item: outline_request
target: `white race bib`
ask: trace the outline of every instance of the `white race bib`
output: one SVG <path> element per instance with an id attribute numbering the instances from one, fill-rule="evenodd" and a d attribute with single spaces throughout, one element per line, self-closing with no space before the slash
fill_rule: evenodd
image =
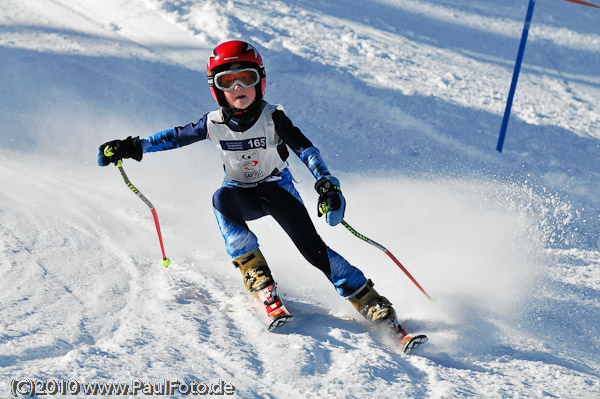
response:
<path id="1" fill-rule="evenodd" d="M 213 121 L 222 121 L 222 116 L 220 110 L 210 112 L 207 118 L 208 138 L 219 148 L 222 160 L 225 167 L 225 180 L 246 183 L 256 183 L 269 177 L 275 172 L 282 171 L 288 164 L 282 160 L 277 148 L 283 142 L 276 133 L 272 115 L 275 110 L 279 109 L 283 111 L 283 106 L 266 104 L 257 120 L 249 130 L 242 132 L 233 131 L 225 124 L 216 123 Z"/>

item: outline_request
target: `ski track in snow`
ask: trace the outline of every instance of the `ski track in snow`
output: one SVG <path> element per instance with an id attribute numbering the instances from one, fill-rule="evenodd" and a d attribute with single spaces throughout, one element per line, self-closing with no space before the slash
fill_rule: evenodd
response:
<path id="1" fill-rule="evenodd" d="M 3 144 L 0 148 L 0 362 L 0 397 L 9 397 L 11 380 L 21 378 L 115 382 L 174 380 L 233 384 L 239 398 L 505 398 L 597 398 L 600 394 L 600 236 L 599 170 L 600 95 L 598 14 L 583 7 L 558 1 L 538 4 L 503 155 L 495 154 L 494 148 L 525 12 L 524 2 L 512 0 L 496 5 L 466 0 L 293 1 L 57 0 L 6 0 L 0 7 L 0 78 L 7 93 L 0 102 Z M 203 80 L 206 57 L 216 43 L 233 38 L 243 38 L 259 46 L 269 73 L 268 101 L 283 103 L 292 119 L 322 151 L 332 171 L 340 176 L 348 203 L 346 218 L 355 229 L 388 247 L 439 302 L 432 307 L 388 257 L 339 228 L 330 228 L 314 218 L 324 240 L 363 270 L 395 305 L 406 329 L 426 332 L 431 340 L 419 356 L 406 357 L 364 325 L 319 272 L 308 266 L 272 219 L 251 222 L 295 320 L 271 334 L 225 253 L 209 202 L 220 182 L 220 162 L 210 145 L 197 145 L 176 151 L 146 155 L 142 163 L 125 162 L 130 179 L 156 205 L 171 266 L 162 268 L 151 212 L 124 185 L 115 167 L 96 168 L 94 155 L 100 142 L 129 135 L 146 135 L 195 120 L 215 106 Z M 315 196 L 310 175 L 296 158 L 290 160 L 299 190 L 311 212 Z"/>

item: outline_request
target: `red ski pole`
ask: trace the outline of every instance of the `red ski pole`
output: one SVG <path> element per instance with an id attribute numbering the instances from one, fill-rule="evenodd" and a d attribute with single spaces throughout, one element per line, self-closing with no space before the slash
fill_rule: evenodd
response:
<path id="1" fill-rule="evenodd" d="M 436 299 L 428 294 L 414 278 L 400 262 L 396 258 L 389 250 L 380 244 L 361 234 L 354 229 L 347 223 L 343 219 L 341 222 L 344 227 L 345 227 L 355 236 L 379 249 L 388 255 L 416 286 L 427 298 L 430 303 L 432 304 L 436 302 Z"/>
<path id="2" fill-rule="evenodd" d="M 131 183 L 124 170 L 122 166 L 122 160 L 119 160 L 115 165 L 117 166 L 125 183 L 129 189 L 141 199 L 150 209 L 153 216 L 158 236 L 163 258 L 161 262 L 161 266 L 168 267 L 170 263 L 170 259 L 166 257 L 163 242 L 158 218 L 157 213 L 154 207 L 150 201 Z"/>

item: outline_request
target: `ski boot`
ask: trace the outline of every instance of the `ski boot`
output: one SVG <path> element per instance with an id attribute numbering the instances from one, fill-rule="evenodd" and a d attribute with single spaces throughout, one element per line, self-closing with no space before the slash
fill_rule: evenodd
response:
<path id="1" fill-rule="evenodd" d="M 271 331 L 283 325 L 293 317 L 287 310 L 280 299 L 275 282 L 272 277 L 271 272 L 260 250 L 257 249 L 249 253 L 234 259 L 233 263 L 235 267 L 240 269 L 245 287 L 258 301 L 264 305 L 270 322 L 267 330 Z"/>
<path id="2" fill-rule="evenodd" d="M 410 354 L 421 345 L 427 341 L 426 335 L 417 335 L 413 336 L 407 333 L 397 320 L 396 313 L 392 306 L 391 302 L 379 294 L 373 289 L 374 283 L 369 279 L 364 287 L 357 293 L 348 299 L 357 311 L 367 320 L 372 323 L 384 326 L 390 329 L 392 338 L 397 342 L 406 354 Z"/>

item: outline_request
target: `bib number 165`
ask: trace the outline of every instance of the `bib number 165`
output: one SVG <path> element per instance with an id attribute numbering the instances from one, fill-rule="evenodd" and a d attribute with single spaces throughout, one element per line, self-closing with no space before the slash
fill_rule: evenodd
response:
<path id="1" fill-rule="evenodd" d="M 260 138 L 257 138 L 248 140 L 247 143 L 249 148 L 266 148 L 266 138 L 264 137 Z"/>

